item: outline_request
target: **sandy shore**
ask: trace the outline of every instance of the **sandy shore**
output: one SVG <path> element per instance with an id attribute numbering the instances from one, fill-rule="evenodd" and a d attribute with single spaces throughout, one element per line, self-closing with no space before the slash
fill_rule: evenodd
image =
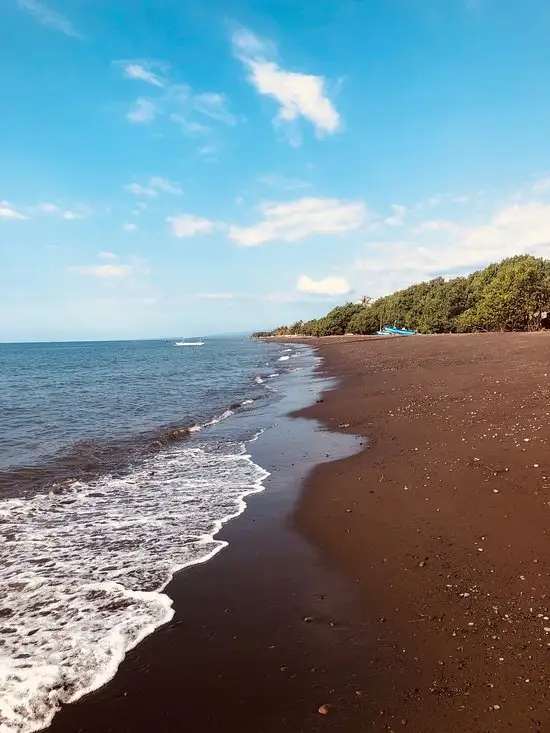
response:
<path id="1" fill-rule="evenodd" d="M 209 563 L 186 570 L 168 588 L 177 609 L 175 620 L 130 653 L 112 682 L 84 700 L 61 711 L 51 728 L 58 733 L 220 731 L 255 733 L 374 730 L 460 733 L 550 731 L 546 662 L 550 653 L 550 600 L 548 596 L 548 530 L 550 515 L 550 465 L 547 448 L 550 405 L 550 334 L 497 335 L 318 341 L 327 372 L 344 380 L 298 419 L 281 418 L 267 441 L 258 443 L 256 461 L 274 470 L 265 493 L 251 498 L 249 510 L 222 532 L 231 546 Z M 354 451 L 359 443 L 341 433 L 370 437 L 368 449 L 317 467 L 302 486 L 313 465 Z M 325 433 L 311 417 L 338 431 Z M 287 409 L 297 409 L 300 399 L 289 400 Z"/>
<path id="2" fill-rule="evenodd" d="M 324 402 L 306 412 L 332 426 L 347 424 L 346 430 L 371 437 L 371 447 L 357 457 L 316 470 L 295 514 L 296 526 L 322 550 L 327 562 L 359 585 L 364 603 L 377 617 L 381 643 L 393 640 L 396 651 L 393 667 L 383 671 L 370 692 L 382 700 L 378 721 L 369 721 L 376 731 L 403 727 L 415 731 L 550 731 L 548 659 L 550 654 L 549 544 L 550 496 L 550 465 L 548 447 L 550 400 L 550 334 L 491 334 L 332 344 L 329 340 L 321 347 L 329 372 L 345 375 L 343 387 L 326 395 Z"/>

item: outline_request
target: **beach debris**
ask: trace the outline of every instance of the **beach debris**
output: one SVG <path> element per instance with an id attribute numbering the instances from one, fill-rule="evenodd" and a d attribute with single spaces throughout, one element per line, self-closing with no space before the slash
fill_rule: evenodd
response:
<path id="1" fill-rule="evenodd" d="M 418 566 L 421 568 L 423 568 L 426 564 L 428 560 L 428 558 L 426 557 L 420 562 Z"/>
<path id="2" fill-rule="evenodd" d="M 322 704 L 318 709 L 318 713 L 322 715 L 326 715 L 329 713 L 330 707 L 328 704 Z"/>
<path id="3" fill-rule="evenodd" d="M 310 623 L 314 621 L 314 617 L 310 616 L 307 616 L 303 618 L 303 621 L 306 623 Z"/>

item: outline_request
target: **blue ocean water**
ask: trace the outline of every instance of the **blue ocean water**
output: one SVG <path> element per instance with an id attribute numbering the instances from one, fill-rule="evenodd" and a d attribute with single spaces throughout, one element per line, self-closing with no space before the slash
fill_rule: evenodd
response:
<path id="1" fill-rule="evenodd" d="M 27 733 L 45 726 L 60 705 L 100 686 L 113 675 L 128 649 L 172 617 L 171 601 L 162 591 L 177 569 L 208 559 L 224 546 L 214 538 L 222 523 L 242 512 L 246 495 L 260 490 L 268 473 L 252 461 L 245 448 L 263 430 L 260 405 L 278 399 L 277 380 L 286 373 L 312 363 L 309 349 L 236 338 L 215 338 L 200 346 L 180 347 L 164 341 L 0 345 L 0 566 L 0 730 L 4 733 Z"/>

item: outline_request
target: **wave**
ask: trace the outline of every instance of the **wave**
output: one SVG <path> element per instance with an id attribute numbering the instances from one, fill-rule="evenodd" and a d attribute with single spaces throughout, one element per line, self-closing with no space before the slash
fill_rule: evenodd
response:
<path id="1" fill-rule="evenodd" d="M 244 511 L 246 495 L 262 490 L 268 472 L 252 462 L 243 444 L 227 444 L 222 454 L 182 444 L 149 458 L 125 477 L 105 476 L 93 482 L 76 482 L 63 491 L 38 494 L 30 500 L 10 499 L 0 503 L 0 516 L 3 538 L 9 547 L 10 563 L 0 581 L 0 615 L 3 620 L 3 665 L 0 671 L 0 722 L 5 733 L 29 733 L 47 725 L 60 705 L 73 701 L 104 684 L 113 675 L 129 649 L 173 617 L 172 600 L 162 592 L 176 571 L 190 565 L 207 561 L 227 544 L 214 538 L 224 523 Z"/>
<path id="2" fill-rule="evenodd" d="M 278 361 L 285 361 L 289 359 L 290 357 L 288 355 L 284 355 L 284 356 L 279 357 Z"/>

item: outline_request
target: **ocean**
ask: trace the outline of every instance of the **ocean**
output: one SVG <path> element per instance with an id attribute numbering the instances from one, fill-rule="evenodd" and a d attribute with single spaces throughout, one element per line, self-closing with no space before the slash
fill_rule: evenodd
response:
<path id="1" fill-rule="evenodd" d="M 171 599 L 162 592 L 176 571 L 189 565 L 207 561 L 225 545 L 214 538 L 224 522 L 244 511 L 246 495 L 262 490 L 268 472 L 253 462 L 246 447 L 267 429 L 265 404 L 280 399 L 284 375 L 312 365 L 311 350 L 299 345 L 288 346 L 239 338 L 208 338 L 203 346 L 186 347 L 167 341 L 13 344 L 0 345 L 0 726 L 1 733 L 26 733 L 46 727 L 60 704 L 74 700 L 110 680 L 127 651 L 173 616 Z"/>

